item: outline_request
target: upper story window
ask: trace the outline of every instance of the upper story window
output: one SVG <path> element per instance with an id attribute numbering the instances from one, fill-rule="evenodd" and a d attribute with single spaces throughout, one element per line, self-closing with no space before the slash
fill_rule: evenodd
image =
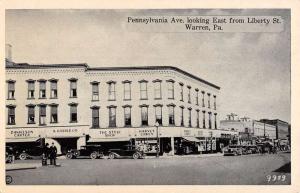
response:
<path id="1" fill-rule="evenodd" d="M 140 80 L 142 81 L 139 81 L 140 85 L 140 99 L 143 100 L 147 100 L 148 98 L 147 85 L 148 81 L 144 80 Z"/>
<path id="2" fill-rule="evenodd" d="M 154 98 L 157 99 L 161 99 L 162 98 L 161 85 L 161 80 L 157 80 L 159 79 L 153 81 L 154 85 Z"/>
<path id="3" fill-rule="evenodd" d="M 99 82 L 91 82 L 92 88 L 92 101 L 98 101 L 99 99 Z"/>
<path id="4" fill-rule="evenodd" d="M 42 99 L 46 98 L 46 80 L 42 79 L 37 81 L 39 81 L 39 98 Z"/>
<path id="5" fill-rule="evenodd" d="M 92 112 L 92 128 L 99 128 L 100 124 L 98 123 L 100 122 L 99 119 L 100 121 L 99 116 L 99 107 L 97 106 L 93 106 L 92 108 L 91 106 Z"/>
<path id="6" fill-rule="evenodd" d="M 51 104 L 50 107 L 50 123 L 58 123 L 58 105 L 56 104 Z"/>
<path id="7" fill-rule="evenodd" d="M 213 95 L 214 101 L 214 109 L 215 111 L 217 107 L 216 106 L 216 95 Z"/>
<path id="8" fill-rule="evenodd" d="M 205 113 L 207 112 L 203 111 L 202 110 L 203 116 L 202 120 L 203 122 L 203 128 L 206 128 L 206 124 Z"/>
<path id="9" fill-rule="evenodd" d="M 168 91 L 168 99 L 174 99 L 174 80 L 170 79 L 171 80 L 167 80 L 167 86 L 168 88 L 167 87 Z"/>
<path id="10" fill-rule="evenodd" d="M 168 104 L 169 119 L 169 125 L 175 125 L 175 104 L 170 104 L 169 106 Z"/>
<path id="11" fill-rule="evenodd" d="M 123 105 L 124 111 L 124 123 L 125 127 L 130 127 L 131 125 L 131 106 L 129 105 L 125 105 L 124 107 Z"/>
<path id="12" fill-rule="evenodd" d="M 39 124 L 42 125 L 46 125 L 46 105 L 45 104 L 41 104 L 40 106 L 39 104 Z"/>
<path id="13" fill-rule="evenodd" d="M 215 125 L 215 129 L 219 128 L 217 126 L 217 113 L 214 113 L 215 117 L 214 123 Z"/>
<path id="14" fill-rule="evenodd" d="M 188 103 L 191 103 L 191 86 L 187 86 L 188 90 Z"/>
<path id="15" fill-rule="evenodd" d="M 28 86 L 28 99 L 34 99 L 35 97 L 35 80 L 27 80 Z"/>
<path id="16" fill-rule="evenodd" d="M 109 127 L 116 127 L 116 106 L 110 106 L 108 107 L 109 109 Z"/>
<path id="17" fill-rule="evenodd" d="M 202 107 L 205 107 L 205 101 L 204 96 L 205 92 L 203 91 L 201 91 L 202 95 Z"/>
<path id="18" fill-rule="evenodd" d="M 124 89 L 124 100 L 131 100 L 131 81 L 125 80 L 127 81 L 123 81 Z"/>
<path id="19" fill-rule="evenodd" d="M 199 105 L 199 89 L 195 89 L 196 95 L 195 97 L 196 105 Z"/>
<path id="20" fill-rule="evenodd" d="M 7 106 L 8 113 L 8 117 L 7 124 L 10 125 L 15 125 L 16 121 L 15 123 L 15 110 L 16 106 L 12 105 L 8 105 L 10 106 Z"/>
<path id="21" fill-rule="evenodd" d="M 7 81 L 8 87 L 8 99 L 15 99 L 15 81 L 13 80 L 9 80 Z"/>
<path id="22" fill-rule="evenodd" d="M 50 98 L 54 98 L 54 99 L 58 97 L 58 93 L 57 84 L 58 80 L 56 79 L 51 79 L 50 81 L 49 79 L 50 85 Z"/>
<path id="23" fill-rule="evenodd" d="M 35 124 L 35 105 L 27 105 L 28 111 L 28 124 Z"/>
<path id="24" fill-rule="evenodd" d="M 200 126 L 200 122 L 199 115 L 200 117 L 199 113 L 199 109 L 196 110 L 197 113 L 196 117 L 197 115 L 196 120 L 196 125 L 197 123 L 196 127 L 199 128 Z"/>
<path id="25" fill-rule="evenodd" d="M 153 106 L 155 107 L 155 122 L 159 123 L 159 125 L 162 125 L 162 105 L 158 104 Z"/>
<path id="26" fill-rule="evenodd" d="M 184 126 L 184 106 L 180 106 L 180 115 L 181 121 L 180 126 Z"/>
<path id="27" fill-rule="evenodd" d="M 191 119 L 192 113 L 192 108 L 188 108 L 188 126 L 191 127 L 192 127 L 192 117 Z"/>
<path id="28" fill-rule="evenodd" d="M 141 122 L 142 126 L 148 126 L 148 105 L 143 105 L 139 106 L 141 107 Z"/>
<path id="29" fill-rule="evenodd" d="M 116 100 L 116 92 L 115 88 L 116 82 L 114 81 L 109 81 L 108 83 L 107 81 L 108 87 L 108 100 L 112 101 Z"/>
<path id="30" fill-rule="evenodd" d="M 70 83 L 70 98 L 76 98 L 77 96 L 77 79 L 75 78 L 71 78 L 73 79 L 69 79 Z"/>
<path id="31" fill-rule="evenodd" d="M 77 108 L 78 104 L 76 103 L 71 103 L 69 104 L 70 108 L 70 122 L 72 123 L 76 123 L 78 121 Z"/>
<path id="32" fill-rule="evenodd" d="M 212 129 L 211 116 L 211 112 L 208 112 L 209 118 L 209 129 Z"/>
<path id="33" fill-rule="evenodd" d="M 212 107 L 210 105 L 210 95 L 212 94 L 208 93 L 207 92 L 208 98 L 208 108 Z"/>
<path id="34" fill-rule="evenodd" d="M 184 86 L 183 88 L 184 84 L 183 83 L 179 83 L 180 85 L 180 101 L 184 101 Z"/>

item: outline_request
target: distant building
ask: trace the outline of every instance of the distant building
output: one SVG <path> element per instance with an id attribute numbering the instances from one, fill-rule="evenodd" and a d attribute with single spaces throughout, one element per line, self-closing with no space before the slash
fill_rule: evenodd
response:
<path id="1" fill-rule="evenodd" d="M 289 123 L 286 122 L 278 119 L 268 120 L 270 119 L 261 119 L 260 122 L 266 123 L 272 125 L 274 125 L 276 128 L 276 138 L 279 139 L 289 139 L 290 134 L 289 127 L 290 127 Z"/>

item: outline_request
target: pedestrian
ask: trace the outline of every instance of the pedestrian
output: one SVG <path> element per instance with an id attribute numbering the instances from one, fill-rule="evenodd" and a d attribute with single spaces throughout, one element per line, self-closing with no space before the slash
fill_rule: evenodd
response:
<path id="1" fill-rule="evenodd" d="M 47 165 L 47 161 L 49 157 L 49 145 L 50 144 L 46 143 L 43 149 L 42 163 L 43 165 Z"/>
<path id="2" fill-rule="evenodd" d="M 54 165 L 55 167 L 56 163 L 57 149 L 53 142 L 52 141 L 52 145 L 49 149 L 49 155 L 50 161 L 50 165 Z"/>

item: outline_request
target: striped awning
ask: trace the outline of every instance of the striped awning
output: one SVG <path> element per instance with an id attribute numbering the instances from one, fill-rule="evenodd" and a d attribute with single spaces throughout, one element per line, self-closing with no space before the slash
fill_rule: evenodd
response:
<path id="1" fill-rule="evenodd" d="M 187 140 L 185 141 L 196 142 L 200 142 L 200 140 L 195 137 L 183 137 L 183 139 Z"/>
<path id="2" fill-rule="evenodd" d="M 37 141 L 41 139 L 39 138 L 6 138 L 6 143 L 14 143 L 19 142 L 17 143 L 24 142 L 37 142 Z"/>

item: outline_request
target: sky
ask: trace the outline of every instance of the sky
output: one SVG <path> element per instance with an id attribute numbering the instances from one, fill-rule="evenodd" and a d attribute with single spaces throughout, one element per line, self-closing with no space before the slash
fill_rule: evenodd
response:
<path id="1" fill-rule="evenodd" d="M 219 99 L 220 107 L 220 119 L 225 119 L 227 114 L 234 113 L 241 117 L 246 116 L 257 120 L 265 118 L 272 119 L 280 119 L 289 123 L 291 119 L 290 80 L 290 12 L 286 10 L 250 10 L 218 10 L 184 9 L 182 10 L 6 10 L 5 42 L 12 45 L 12 57 L 14 62 L 24 62 L 33 64 L 86 63 L 92 67 L 123 66 L 174 66 L 182 69 L 221 87 Z M 145 34 L 143 30 L 128 28 L 127 16 L 151 16 L 153 15 L 169 16 L 186 15 L 202 16 L 209 15 L 247 15 L 281 16 L 284 20 L 284 31 L 277 33 L 173 33 L 152 31 Z"/>

